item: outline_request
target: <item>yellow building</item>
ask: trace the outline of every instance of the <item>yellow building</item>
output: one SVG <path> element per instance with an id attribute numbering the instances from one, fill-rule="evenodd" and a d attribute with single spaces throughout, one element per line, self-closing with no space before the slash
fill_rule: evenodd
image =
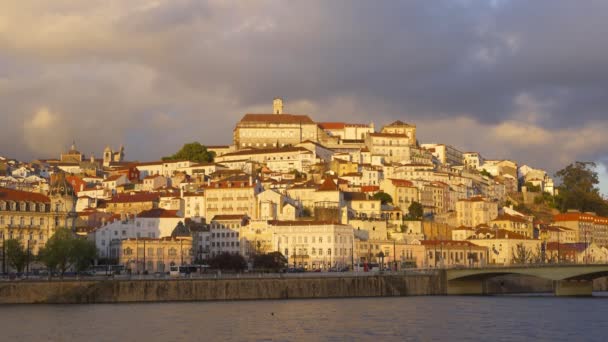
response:
<path id="1" fill-rule="evenodd" d="M 438 268 L 460 266 L 484 266 L 487 262 L 489 253 L 487 246 L 480 246 L 469 241 L 432 240 L 419 241 L 425 248 L 425 256 L 423 262 L 423 267 L 434 268 Z"/>
<path id="2" fill-rule="evenodd" d="M 137 239 L 133 238 L 121 240 L 112 240 L 110 245 L 111 257 L 117 260 L 118 264 L 135 273 L 147 272 L 151 273 L 156 272 L 168 272 L 170 266 L 181 265 L 188 265 L 192 264 L 193 258 L 192 237 L 188 236 L 180 236 L 178 237 L 150 238 L 141 238 Z"/>
<path id="3" fill-rule="evenodd" d="M 522 217 L 513 215 L 506 214 L 502 214 L 490 221 L 489 225 L 494 228 L 499 228 L 503 229 L 520 234 L 528 238 L 533 238 L 533 224 L 529 221 Z"/>
<path id="4" fill-rule="evenodd" d="M 390 124 L 385 126 L 381 129 L 381 133 L 398 134 L 407 136 L 409 140 L 411 145 L 416 145 L 416 126 L 412 124 L 408 124 L 398 120 Z"/>
<path id="5" fill-rule="evenodd" d="M 42 194 L 4 188 L 0 188 L 0 239 L 4 240 L 15 239 L 19 241 L 25 249 L 28 245 L 32 254 L 37 254 L 38 251 L 54 233 L 57 228 L 65 227 L 72 229 L 76 217 L 75 208 L 76 201 L 72 187 L 65 179 L 64 174 L 60 174 L 52 181 L 50 192 L 48 196 Z"/>
<path id="6" fill-rule="evenodd" d="M 106 212 L 109 212 L 117 214 L 122 214 L 134 216 L 139 213 L 146 210 L 154 209 L 159 207 L 160 195 L 157 193 L 130 193 L 128 194 L 118 194 L 114 196 L 106 202 Z"/>
<path id="7" fill-rule="evenodd" d="M 233 176 L 220 181 L 212 182 L 208 183 L 204 188 L 205 196 L 206 214 L 210 217 L 221 215 L 246 215 L 251 218 L 257 219 L 259 214 L 257 208 L 257 202 L 256 197 L 263 189 L 261 184 L 256 178 L 255 180 L 250 176 Z"/>
<path id="8" fill-rule="evenodd" d="M 283 101 L 277 98 L 273 102 L 273 114 L 246 114 L 237 124 L 234 130 L 234 144 L 237 149 L 252 148 L 266 148 L 275 147 L 294 146 L 307 140 L 315 142 L 324 142 L 337 140 L 337 138 L 332 138 L 322 129 L 307 115 L 301 115 L 287 114 L 283 113 Z"/>
<path id="9" fill-rule="evenodd" d="M 457 221 L 457 225 L 461 226 L 462 225 L 470 227 L 474 227 L 481 224 L 487 224 L 498 216 L 498 203 L 479 196 L 478 196 L 467 199 L 461 199 L 456 202 Z"/>
<path id="10" fill-rule="evenodd" d="M 358 172 L 359 164 L 355 162 L 347 161 L 339 159 L 335 159 L 330 162 L 330 169 L 338 176 L 342 176 L 344 175 Z"/>
<path id="11" fill-rule="evenodd" d="M 362 240 L 356 239 L 356 251 L 357 259 L 356 263 L 384 263 L 383 268 L 397 269 L 412 268 L 423 268 L 425 260 L 425 247 L 419 243 L 408 244 L 402 241 L 398 241 L 386 239 L 377 239 Z"/>
<path id="12" fill-rule="evenodd" d="M 420 197 L 418 188 L 411 181 L 400 179 L 383 179 L 380 184 L 380 189 L 391 196 L 394 205 L 399 207 L 404 214 L 408 213 L 408 209 L 412 202 L 420 202 Z"/>

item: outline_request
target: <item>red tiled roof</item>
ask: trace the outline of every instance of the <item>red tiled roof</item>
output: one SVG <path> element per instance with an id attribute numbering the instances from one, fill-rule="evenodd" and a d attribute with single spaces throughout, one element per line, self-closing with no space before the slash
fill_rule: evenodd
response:
<path id="1" fill-rule="evenodd" d="M 509 221 L 523 223 L 528 223 L 530 222 L 521 217 L 507 214 L 503 214 L 499 215 L 494 219 L 491 221 Z"/>
<path id="2" fill-rule="evenodd" d="M 399 179 L 389 179 L 392 183 L 395 186 L 408 187 L 412 187 L 414 186 L 413 182 L 407 180 Z"/>
<path id="3" fill-rule="evenodd" d="M 239 121 L 242 123 L 248 122 L 263 123 L 289 124 L 299 124 L 297 123 L 306 124 L 314 124 L 313 120 L 306 115 L 282 114 L 247 114 Z"/>
<path id="4" fill-rule="evenodd" d="M 5 188 L 0 188 L 0 200 L 5 201 L 12 201 L 19 202 L 17 201 L 37 202 L 50 203 L 50 198 L 42 194 Z"/>
<path id="5" fill-rule="evenodd" d="M 302 147 L 281 147 L 283 148 L 260 149 L 255 149 L 243 150 L 235 152 L 228 153 L 221 156 L 219 158 L 234 156 L 250 155 L 257 154 L 266 154 L 281 153 L 298 152 L 311 153 L 310 151 Z"/>
<path id="6" fill-rule="evenodd" d="M 317 190 L 318 191 L 338 191 L 337 184 L 330 178 L 325 178 L 324 182 L 321 185 Z"/>
<path id="7" fill-rule="evenodd" d="M 344 129 L 345 127 L 345 123 L 343 122 L 322 122 L 317 124 L 323 129 L 331 130 L 334 129 Z"/>
<path id="8" fill-rule="evenodd" d="M 567 213 L 563 213 L 555 215 L 553 219 L 557 222 L 562 221 L 593 221 L 595 216 L 594 215 L 578 212 L 565 212 Z"/>
<path id="9" fill-rule="evenodd" d="M 375 186 L 371 185 L 373 186 L 361 186 L 361 192 L 375 192 L 379 191 L 380 187 L 379 186 Z"/>
<path id="10" fill-rule="evenodd" d="M 140 218 L 180 218 L 177 214 L 177 210 L 167 210 L 159 208 L 158 208 L 147 210 L 140 212 L 137 216 Z"/>

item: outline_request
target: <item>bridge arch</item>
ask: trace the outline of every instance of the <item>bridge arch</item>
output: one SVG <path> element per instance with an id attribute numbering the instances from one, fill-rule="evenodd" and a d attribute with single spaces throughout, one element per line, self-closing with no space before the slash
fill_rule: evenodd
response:
<path id="1" fill-rule="evenodd" d="M 478 295 L 487 294 L 487 280 L 496 277 L 506 275 L 524 275 L 553 281 L 553 288 L 556 295 L 591 295 L 592 291 L 592 281 L 595 279 L 608 276 L 608 265 L 545 265 L 541 266 L 515 266 L 460 269 L 446 269 L 447 294 L 463 294 Z"/>

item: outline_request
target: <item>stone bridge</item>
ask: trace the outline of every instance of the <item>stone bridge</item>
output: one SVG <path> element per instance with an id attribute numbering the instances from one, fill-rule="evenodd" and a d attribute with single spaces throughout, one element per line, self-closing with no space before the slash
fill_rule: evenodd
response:
<path id="1" fill-rule="evenodd" d="M 503 275 L 523 275 L 532 276 L 553 281 L 553 288 L 555 296 L 592 296 L 593 279 L 608 276 L 608 265 L 603 265 L 593 264 L 591 265 L 549 265 L 527 266 L 489 267 L 480 268 L 450 269 L 446 269 L 447 295 L 479 295 L 488 294 L 486 282 L 490 278 Z"/>

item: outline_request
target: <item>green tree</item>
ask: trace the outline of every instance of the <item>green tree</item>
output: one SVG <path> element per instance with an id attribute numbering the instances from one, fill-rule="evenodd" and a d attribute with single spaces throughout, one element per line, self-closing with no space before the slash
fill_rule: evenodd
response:
<path id="1" fill-rule="evenodd" d="M 483 176 L 485 176 L 491 179 L 492 179 L 495 177 L 485 169 L 484 169 L 480 171 L 480 174 Z"/>
<path id="2" fill-rule="evenodd" d="M 260 269 L 271 270 L 275 272 L 279 271 L 284 268 L 288 261 L 280 252 L 277 251 L 266 254 L 259 254 L 255 256 L 253 261 L 254 267 Z"/>
<path id="3" fill-rule="evenodd" d="M 209 260 L 209 266 L 215 269 L 226 270 L 241 271 L 245 269 L 247 265 L 245 259 L 239 254 L 233 254 L 226 252 L 219 254 Z"/>
<path id="4" fill-rule="evenodd" d="M 535 185 L 530 182 L 527 182 L 523 185 L 527 187 L 527 191 L 532 192 L 540 192 L 541 190 L 541 189 L 539 185 Z"/>
<path id="5" fill-rule="evenodd" d="M 8 265 L 19 273 L 23 272 L 27 264 L 28 260 L 28 253 L 25 249 L 21 242 L 15 239 L 10 239 L 5 241 L 5 251 Z"/>
<path id="6" fill-rule="evenodd" d="M 76 237 L 71 230 L 64 228 L 59 228 L 47 242 L 44 248 L 39 251 L 39 258 L 51 271 L 58 271 L 62 277 L 67 270 L 73 267 L 77 271 L 82 271 L 87 269 L 92 263 L 96 255 L 96 248 L 93 242 Z"/>
<path id="7" fill-rule="evenodd" d="M 600 196 L 598 187 L 599 181 L 598 175 L 595 169 L 595 163 L 589 162 L 580 162 L 578 161 L 558 171 L 556 175 L 562 183 L 558 188 L 559 192 L 555 199 L 556 206 L 560 211 L 564 212 L 570 209 L 574 209 L 582 211 L 592 211 L 603 216 L 608 215 L 608 205 Z"/>
<path id="8" fill-rule="evenodd" d="M 208 152 L 207 148 L 198 142 L 192 142 L 184 145 L 179 151 L 174 154 L 170 156 L 163 157 L 162 160 L 187 160 L 201 163 L 208 162 L 212 162 L 215 157 L 215 152 L 209 151 Z"/>
<path id="9" fill-rule="evenodd" d="M 408 209 L 408 215 L 407 215 L 409 219 L 418 220 L 422 219 L 424 213 L 423 211 L 423 207 L 419 202 L 413 201 L 410 205 Z"/>
<path id="10" fill-rule="evenodd" d="M 374 194 L 372 198 L 376 200 L 380 200 L 382 205 L 387 205 L 385 204 L 393 203 L 393 201 L 392 197 L 388 194 L 384 192 L 378 192 Z"/>
<path id="11" fill-rule="evenodd" d="M 95 259 L 97 254 L 97 250 L 95 244 L 87 239 L 77 238 L 72 241 L 72 250 L 71 261 L 74 267 L 77 272 L 81 272 L 87 270 L 93 263 Z"/>

